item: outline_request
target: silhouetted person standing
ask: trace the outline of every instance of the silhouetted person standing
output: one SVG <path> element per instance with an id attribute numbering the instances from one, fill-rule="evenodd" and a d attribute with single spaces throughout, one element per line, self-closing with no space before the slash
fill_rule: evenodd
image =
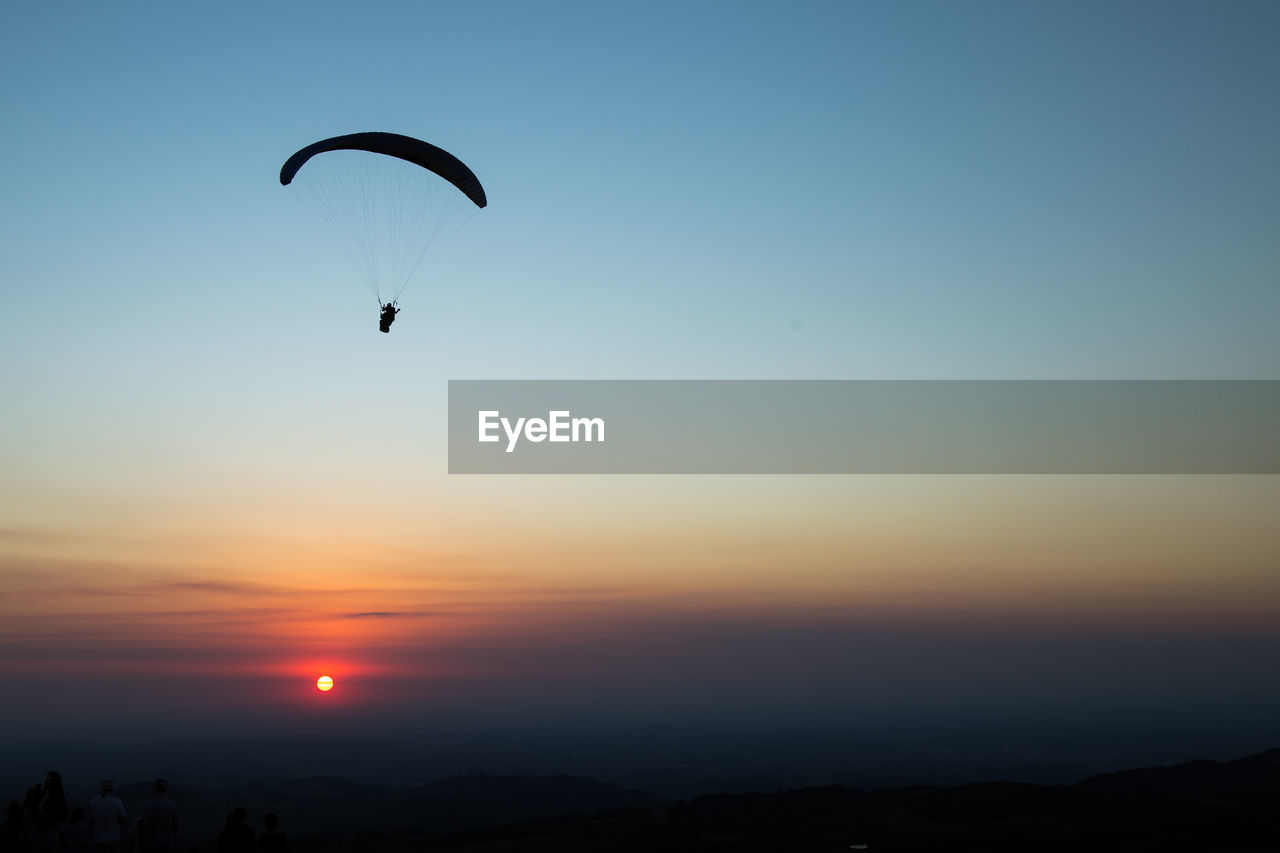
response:
<path id="1" fill-rule="evenodd" d="M 117 853 L 126 819 L 126 813 L 122 801 L 113 795 L 114 785 L 113 780 L 102 780 L 100 791 L 100 795 L 90 801 L 88 814 L 90 827 L 90 839 L 98 853 Z"/>
<path id="2" fill-rule="evenodd" d="M 68 820 L 68 808 L 60 774 L 55 771 L 49 771 L 44 778 L 43 785 L 32 809 L 31 846 L 32 853 L 54 853 L 58 848 L 61 830 Z"/>
<path id="3" fill-rule="evenodd" d="M 223 829 L 217 838 L 217 847 L 218 853 L 255 853 L 256 849 L 255 834 L 252 828 L 246 823 L 247 813 L 243 807 L 237 806 L 227 818 Z"/>
<path id="4" fill-rule="evenodd" d="M 153 787 L 153 797 L 143 805 L 139 820 L 138 834 L 139 848 L 145 851 L 172 851 L 178 830 L 177 806 L 167 798 L 167 780 L 157 779 Z"/>
<path id="5" fill-rule="evenodd" d="M 60 850 L 78 853 L 87 853 L 90 849 L 90 830 L 84 809 L 80 805 L 71 809 L 69 822 L 62 831 Z"/>
<path id="6" fill-rule="evenodd" d="M 0 824 L 0 853 L 20 853 L 24 847 L 24 834 L 25 812 L 22 804 L 15 800 L 10 800 L 6 805 L 3 824 Z"/>
<path id="7" fill-rule="evenodd" d="M 287 834 L 277 829 L 278 817 L 275 813 L 268 813 L 264 817 L 265 830 L 258 837 L 258 847 L 259 853 L 292 853 L 290 842 Z"/>

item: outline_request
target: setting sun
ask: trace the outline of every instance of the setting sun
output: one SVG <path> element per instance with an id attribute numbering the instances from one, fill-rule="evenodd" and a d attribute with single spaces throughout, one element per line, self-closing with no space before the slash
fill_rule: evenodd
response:
<path id="1" fill-rule="evenodd" d="M 318 678 L 316 682 L 316 686 L 320 691 L 325 692 L 330 691 L 334 685 L 333 679 L 329 675 L 325 675 Z"/>

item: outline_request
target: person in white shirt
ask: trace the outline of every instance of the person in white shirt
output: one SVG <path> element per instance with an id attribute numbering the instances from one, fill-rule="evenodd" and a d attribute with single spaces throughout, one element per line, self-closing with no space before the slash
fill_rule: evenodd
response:
<path id="1" fill-rule="evenodd" d="M 113 795 L 114 785 L 113 780 L 104 780 L 101 784 L 101 794 L 90 801 L 89 808 L 90 840 L 95 846 L 96 853 L 116 853 L 120 846 L 121 832 L 126 820 L 126 813 L 122 801 Z"/>

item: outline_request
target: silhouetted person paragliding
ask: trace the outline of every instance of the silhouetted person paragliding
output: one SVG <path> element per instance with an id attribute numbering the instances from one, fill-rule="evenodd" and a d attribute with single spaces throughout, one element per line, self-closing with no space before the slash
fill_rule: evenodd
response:
<path id="1" fill-rule="evenodd" d="M 380 318 L 380 331 L 384 333 L 388 333 L 391 325 L 394 321 L 399 309 L 389 302 L 383 306 Z"/>
<path id="2" fill-rule="evenodd" d="M 321 218 L 333 226 L 340 242 L 349 243 L 380 306 L 380 332 L 388 332 L 396 314 L 395 303 L 438 236 L 453 230 L 450 220 L 457 224 L 464 209 L 487 207 L 487 196 L 476 174 L 453 154 L 422 140 L 389 132 L 362 132 L 332 137 L 307 145 L 290 156 L 280 168 L 279 184 L 289 187 L 299 176 L 299 194 Z M 359 167 L 344 168 L 350 156 L 358 157 Z M 381 302 L 383 294 L 392 297 L 386 305 Z"/>

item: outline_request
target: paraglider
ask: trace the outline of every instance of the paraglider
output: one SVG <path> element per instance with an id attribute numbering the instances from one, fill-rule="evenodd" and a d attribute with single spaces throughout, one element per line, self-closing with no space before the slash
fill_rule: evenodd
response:
<path id="1" fill-rule="evenodd" d="M 333 137 L 310 144 L 291 155 L 280 170 L 280 185 L 294 187 L 357 259 L 364 277 L 380 307 L 380 332 L 388 333 L 398 311 L 398 299 L 433 244 L 462 211 L 487 207 L 487 195 L 475 174 L 459 158 L 425 141 L 394 133 L 368 132 Z"/>
<path id="2" fill-rule="evenodd" d="M 384 333 L 388 333 L 393 322 L 400 309 L 396 307 L 391 303 L 388 303 L 382 307 L 380 318 L 380 331 Z"/>

